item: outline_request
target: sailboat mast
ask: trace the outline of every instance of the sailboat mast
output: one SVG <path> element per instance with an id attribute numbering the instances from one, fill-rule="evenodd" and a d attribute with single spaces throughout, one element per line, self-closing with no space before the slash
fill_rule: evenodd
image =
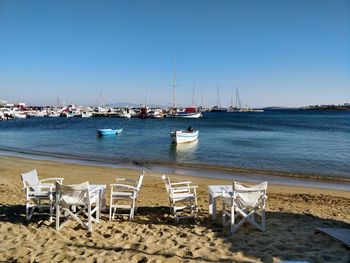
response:
<path id="1" fill-rule="evenodd" d="M 220 88 L 221 87 L 217 86 L 217 107 L 220 108 L 221 107 L 220 102 Z"/>
<path id="2" fill-rule="evenodd" d="M 194 100 L 195 92 L 195 85 L 193 82 L 193 88 L 192 101 L 192 106 L 195 106 Z"/>
<path id="3" fill-rule="evenodd" d="M 102 91 L 100 91 L 99 100 L 99 107 L 102 107 L 103 102 L 102 99 Z"/>
<path id="4" fill-rule="evenodd" d="M 241 103 L 239 94 L 238 85 L 236 88 L 236 108 L 240 108 L 239 109 L 241 108 Z"/>
<path id="5" fill-rule="evenodd" d="M 174 77 L 173 92 L 173 107 L 176 108 L 176 62 L 174 58 Z"/>
<path id="6" fill-rule="evenodd" d="M 201 87 L 201 108 L 203 108 L 203 84 Z"/>

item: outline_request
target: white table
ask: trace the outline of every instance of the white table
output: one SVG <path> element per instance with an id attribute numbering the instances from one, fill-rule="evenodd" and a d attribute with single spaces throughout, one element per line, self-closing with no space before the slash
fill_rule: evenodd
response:
<path id="1" fill-rule="evenodd" d="M 92 193 L 97 192 L 98 190 L 99 198 L 99 214 L 102 214 L 100 213 L 102 210 L 106 210 L 106 185 L 98 184 L 90 184 L 89 187 L 89 192 Z"/>
<path id="2" fill-rule="evenodd" d="M 223 197 L 223 193 L 224 191 L 224 195 L 231 196 L 233 191 L 233 185 L 210 185 L 208 186 L 209 198 L 209 215 L 212 215 L 212 220 L 215 220 L 216 218 L 216 199 L 219 197 Z"/>

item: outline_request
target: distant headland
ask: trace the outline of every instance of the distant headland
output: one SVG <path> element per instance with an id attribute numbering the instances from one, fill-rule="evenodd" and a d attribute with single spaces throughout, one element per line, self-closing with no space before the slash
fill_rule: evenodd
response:
<path id="1" fill-rule="evenodd" d="M 306 110 L 333 110 L 350 111 L 350 103 L 345 103 L 341 105 L 340 104 L 338 105 L 312 105 L 304 107 L 302 107 L 299 109 Z"/>

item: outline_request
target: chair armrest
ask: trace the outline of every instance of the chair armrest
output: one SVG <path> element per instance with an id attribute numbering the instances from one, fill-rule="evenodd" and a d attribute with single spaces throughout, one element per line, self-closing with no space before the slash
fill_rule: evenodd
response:
<path id="1" fill-rule="evenodd" d="M 130 189 L 136 191 L 140 190 L 139 189 L 133 186 L 122 184 L 110 184 L 111 187 L 118 187 Z"/>
<path id="2" fill-rule="evenodd" d="M 61 182 L 65 179 L 63 178 L 44 178 L 46 179 L 39 180 L 41 184 L 41 182 L 52 181 L 56 181 L 54 182 L 58 181 L 62 181 Z"/>
<path id="3" fill-rule="evenodd" d="M 194 189 L 199 187 L 197 186 L 188 186 L 186 187 L 174 187 L 173 190 L 190 189 Z"/>
<path id="4" fill-rule="evenodd" d="M 54 186 L 54 184 L 47 183 L 45 184 L 40 184 L 40 189 L 45 188 L 49 188 L 50 190 L 51 191 Z"/>
<path id="5" fill-rule="evenodd" d="M 191 181 L 188 181 L 184 182 L 180 182 L 170 183 L 170 185 L 178 185 L 189 184 L 193 183 Z"/>
<path id="6" fill-rule="evenodd" d="M 127 178 L 116 178 L 117 183 L 119 181 L 120 181 L 134 182 L 135 184 L 136 180 L 131 179 Z"/>

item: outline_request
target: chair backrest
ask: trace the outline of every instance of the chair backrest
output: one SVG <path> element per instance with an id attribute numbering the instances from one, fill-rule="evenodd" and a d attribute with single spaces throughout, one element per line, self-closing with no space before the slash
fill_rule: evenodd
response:
<path id="1" fill-rule="evenodd" d="M 264 182 L 260 184 L 252 186 L 247 186 L 237 182 L 233 182 L 233 195 L 238 198 L 236 199 L 240 206 L 245 207 L 249 207 L 253 208 L 257 206 L 259 203 L 262 197 L 266 195 L 267 187 L 267 182 Z"/>
<path id="2" fill-rule="evenodd" d="M 166 190 L 168 195 L 170 195 L 171 187 L 170 183 L 170 179 L 164 175 L 162 177 L 163 182 L 164 180 Z"/>
<path id="3" fill-rule="evenodd" d="M 33 190 L 36 191 L 40 191 L 40 182 L 38 177 L 37 170 L 35 169 L 31 171 L 26 173 L 22 173 L 21 176 L 24 188 L 25 187 L 29 187 Z"/>
<path id="4" fill-rule="evenodd" d="M 84 203 L 89 202 L 89 184 L 90 183 L 86 182 L 80 184 L 70 185 L 63 185 L 57 182 L 55 183 L 56 187 L 56 193 L 57 201 L 59 205 L 67 206 L 74 205 L 79 205 Z"/>
<path id="5" fill-rule="evenodd" d="M 142 185 L 143 179 L 145 174 L 144 170 L 141 175 L 140 175 L 138 180 L 137 183 L 136 187 L 139 191 Z"/>

